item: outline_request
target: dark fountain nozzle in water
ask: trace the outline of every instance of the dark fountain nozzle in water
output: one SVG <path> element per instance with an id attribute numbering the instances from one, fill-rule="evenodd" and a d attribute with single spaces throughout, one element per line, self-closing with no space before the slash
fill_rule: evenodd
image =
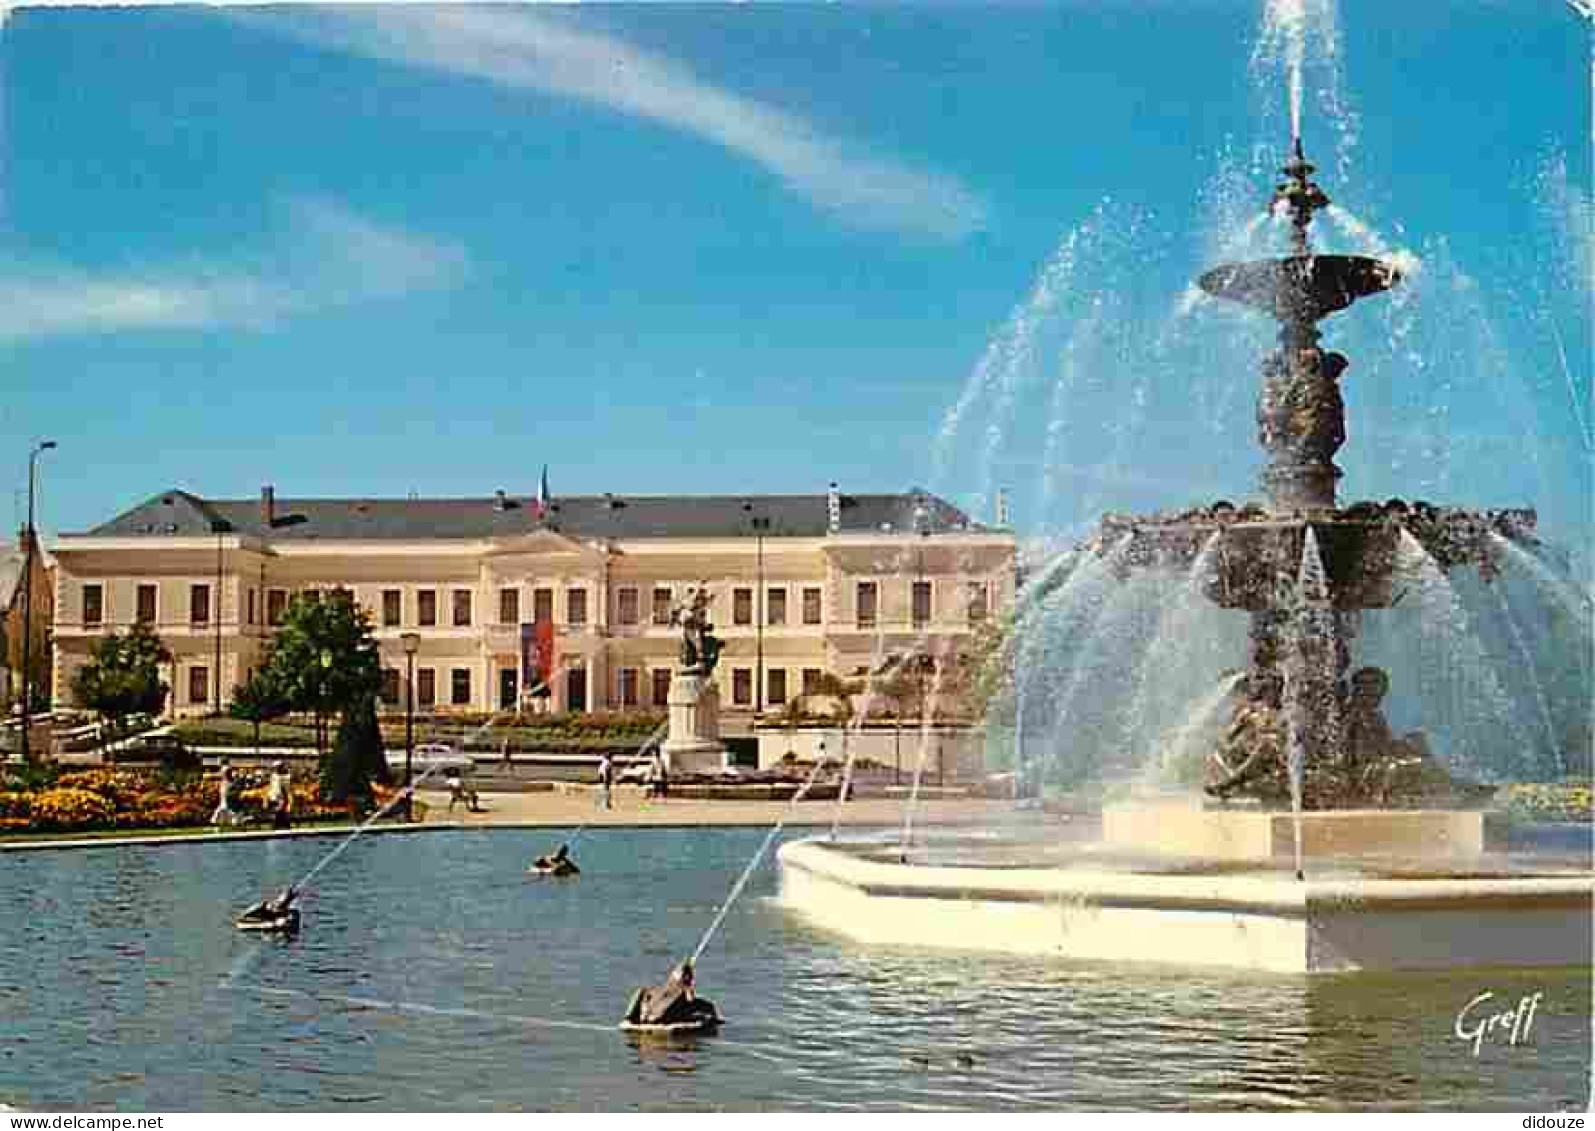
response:
<path id="1" fill-rule="evenodd" d="M 1474 564 L 1487 581 L 1493 574 L 1497 538 L 1531 543 L 1536 519 L 1532 510 L 1471 511 L 1392 501 L 1338 507 L 1336 455 L 1348 436 L 1339 381 L 1350 365 L 1346 356 L 1319 348 L 1319 321 L 1401 281 L 1393 265 L 1371 257 L 1314 253 L 1310 236 L 1313 219 L 1331 200 L 1315 182 L 1298 137 L 1269 204 L 1290 216 L 1292 255 L 1213 267 L 1198 279 L 1207 293 L 1266 312 L 1280 324 L 1279 346 L 1263 359 L 1257 438 L 1269 457 L 1259 481 L 1265 500 L 1238 509 L 1226 503 L 1149 516 L 1107 516 L 1087 548 L 1114 559 L 1118 572 L 1209 563 L 1200 584 L 1215 604 L 1251 615 L 1251 661 L 1236 689 L 1228 730 L 1209 756 L 1207 792 L 1220 799 L 1242 794 L 1283 805 L 1295 784 L 1307 809 L 1469 798 L 1478 788 L 1454 781 L 1428 759 L 1421 735 L 1392 736 L 1378 703 L 1390 679 L 1381 669 L 1365 668 L 1348 678 L 1352 643 L 1362 611 L 1387 608 L 1399 599 L 1398 556 L 1415 544 L 1441 569 Z M 1298 582 L 1308 557 L 1318 560 L 1324 592 L 1312 601 Z M 1217 537 L 1216 553 L 1202 552 Z"/>

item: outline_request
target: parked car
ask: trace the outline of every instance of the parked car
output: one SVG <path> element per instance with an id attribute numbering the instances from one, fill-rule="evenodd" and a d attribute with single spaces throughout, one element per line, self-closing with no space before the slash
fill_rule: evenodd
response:
<path id="1" fill-rule="evenodd" d="M 433 777 L 438 777 L 453 769 L 463 773 L 470 770 L 474 764 L 471 757 L 444 743 L 423 743 L 414 747 L 411 765 L 416 777 L 431 770 Z M 406 761 L 406 755 L 403 749 L 387 751 L 388 762 L 391 768 L 402 771 Z"/>
<path id="2" fill-rule="evenodd" d="M 198 771 L 203 770 L 203 760 L 198 751 L 188 748 L 169 734 L 136 736 L 107 755 L 109 761 L 116 764 L 146 764 L 157 763 L 167 770 Z"/>

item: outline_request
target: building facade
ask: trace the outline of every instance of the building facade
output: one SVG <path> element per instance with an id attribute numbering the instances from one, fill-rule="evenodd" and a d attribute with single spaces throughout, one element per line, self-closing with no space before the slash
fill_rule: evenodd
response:
<path id="1" fill-rule="evenodd" d="M 883 660 L 915 652 L 954 664 L 977 626 L 1013 601 L 1016 547 L 1011 532 L 980 525 L 943 500 L 918 492 L 890 495 L 689 496 L 584 496 L 540 502 L 499 494 L 483 499 L 279 500 L 268 486 L 257 500 L 209 500 L 175 489 L 153 497 L 92 531 L 58 538 L 53 683 L 60 706 L 71 706 L 71 680 L 97 636 L 141 622 L 151 625 L 172 652 L 170 711 L 178 716 L 211 713 L 259 663 L 292 594 L 344 588 L 369 612 L 388 673 L 383 698 L 395 708 L 411 693 L 418 711 L 485 712 L 522 703 L 528 625 L 551 622 L 555 651 L 548 708 L 575 711 L 663 707 L 680 638 L 670 614 L 700 584 L 707 588 L 716 634 L 725 641 L 717 676 L 724 709 L 731 714 L 778 710 L 827 672 L 847 677 L 878 669 Z M 408 686 L 402 636 L 418 634 L 414 687 Z"/>

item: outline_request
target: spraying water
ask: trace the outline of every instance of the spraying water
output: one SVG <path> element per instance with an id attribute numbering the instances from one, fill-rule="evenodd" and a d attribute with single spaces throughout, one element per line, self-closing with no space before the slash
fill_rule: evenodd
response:
<path id="1" fill-rule="evenodd" d="M 1566 774 L 1567 766 L 1560 756 L 1560 745 L 1548 700 L 1537 672 L 1533 654 L 1526 641 L 1517 615 L 1507 600 L 1503 585 L 1492 588 L 1501 618 L 1507 625 L 1512 642 L 1522 664 L 1522 670 L 1530 686 L 1539 714 L 1539 720 L 1544 733 L 1550 760 L 1557 763 L 1556 769 L 1561 774 Z"/>
<path id="2" fill-rule="evenodd" d="M 941 685 L 946 671 L 949 665 L 944 662 L 936 664 L 928 711 L 922 704 L 921 733 L 913 780 L 905 808 L 905 815 L 901 843 L 901 851 L 905 863 L 912 839 L 913 823 L 924 773 L 936 709 L 939 703 Z"/>
<path id="3" fill-rule="evenodd" d="M 793 796 L 739 877 L 691 955 L 691 961 L 695 966 L 711 941 L 772 843 L 799 802 L 804 799 L 829 761 L 825 759 L 817 762 L 807 779 Z"/>
<path id="4" fill-rule="evenodd" d="M 316 876 L 336 859 L 379 819 L 387 814 L 401 802 L 411 796 L 421 784 L 444 766 L 444 762 L 436 762 L 409 785 L 405 787 L 355 829 L 352 833 L 292 886 L 297 891 L 303 891 Z M 509 711 L 502 711 L 495 714 L 454 746 L 454 754 L 461 755 L 468 744 L 489 731 Z"/>
<path id="5" fill-rule="evenodd" d="M 668 732 L 669 720 L 667 719 L 658 725 L 639 746 L 634 754 L 634 758 L 640 758 Z M 584 833 L 593 823 L 597 817 L 596 813 L 579 824 L 562 839 L 563 846 L 568 850 L 576 844 Z"/>

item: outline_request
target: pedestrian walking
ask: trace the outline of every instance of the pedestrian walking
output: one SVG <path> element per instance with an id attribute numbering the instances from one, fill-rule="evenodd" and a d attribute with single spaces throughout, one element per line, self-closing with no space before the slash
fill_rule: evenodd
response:
<path id="1" fill-rule="evenodd" d="M 611 753 L 606 750 L 601 755 L 598 768 L 599 790 L 597 801 L 598 808 L 606 811 L 612 809 L 612 791 L 614 779 L 613 759 Z"/>
<path id="2" fill-rule="evenodd" d="M 235 776 L 229 760 L 223 759 L 220 765 L 219 786 L 219 802 L 212 814 L 210 823 L 215 826 L 231 826 L 237 824 L 237 815 L 230 807 L 230 789 Z"/>
<path id="3" fill-rule="evenodd" d="M 291 828 L 292 797 L 292 778 L 285 761 L 279 760 L 274 763 L 268 791 L 268 807 L 272 813 L 273 827 L 279 829 Z"/>

